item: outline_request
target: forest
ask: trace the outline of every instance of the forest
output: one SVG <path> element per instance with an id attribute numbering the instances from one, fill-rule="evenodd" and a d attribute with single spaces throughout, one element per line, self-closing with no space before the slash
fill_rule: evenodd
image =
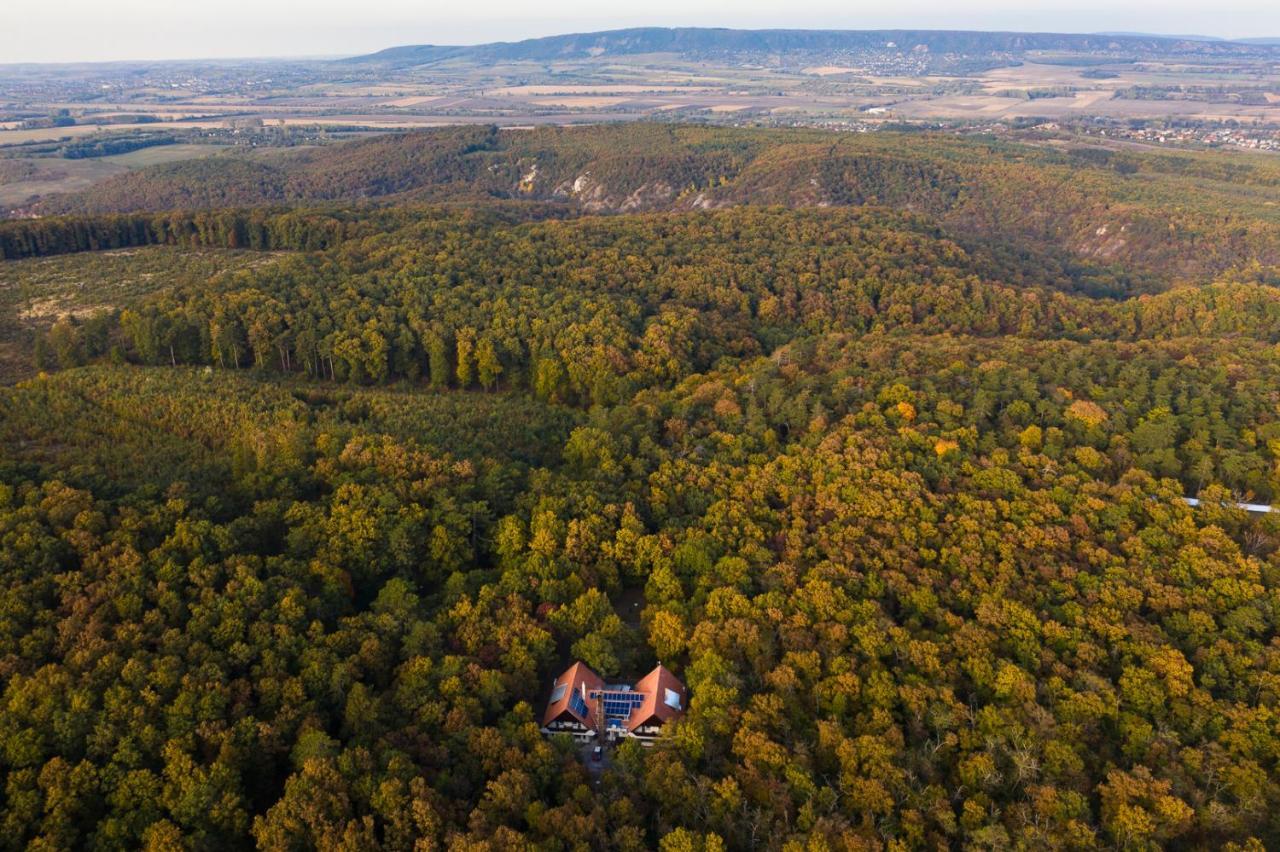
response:
<path id="1" fill-rule="evenodd" d="M 0 531 L 0 849 L 628 850 L 1266 849 L 1280 842 L 1280 514 L 1247 514 L 1235 502 L 1280 503 L 1280 169 L 1263 158 L 1054 150 L 915 134 L 890 142 L 830 133 L 643 126 L 521 131 L 455 128 L 293 152 L 272 163 L 215 158 L 138 172 L 60 203 L 58 214 L 0 225 Z M 650 748 L 623 741 L 598 772 L 568 738 L 539 730 L 552 679 L 574 658 L 623 681 L 663 663 L 688 685 L 688 711 Z"/>
<path id="2" fill-rule="evenodd" d="M 890 132 L 863 134 L 632 123 L 591 127 L 501 131 L 493 127 L 461 127 L 379 136 L 364 141 L 255 156 L 226 155 L 154 166 L 108 179 L 80 192 L 48 197 L 36 207 L 47 219 L 14 222 L 0 229 L 0 245 L 45 237 L 53 214 L 135 214 L 267 208 L 282 212 L 363 210 L 424 204 L 523 207 L 536 216 L 594 213 L 685 211 L 765 204 L 792 208 L 875 206 L 928 216 L 958 238 L 987 241 L 1014 255 L 1037 252 L 1041 263 L 1070 270 L 1084 261 L 1093 266 L 1090 293 L 1113 297 L 1161 290 L 1170 283 L 1202 282 L 1253 264 L 1280 265 L 1280 165 L 1265 155 L 1041 147 L 978 136 Z M 10 245 L 2 256 L 18 256 Z"/>

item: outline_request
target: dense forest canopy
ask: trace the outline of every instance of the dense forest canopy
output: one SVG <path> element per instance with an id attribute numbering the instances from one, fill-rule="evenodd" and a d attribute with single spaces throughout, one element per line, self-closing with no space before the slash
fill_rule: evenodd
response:
<path id="1" fill-rule="evenodd" d="M 1248 515 L 1235 501 L 1280 502 L 1280 291 L 1275 290 L 1280 169 L 1262 160 L 1124 153 L 1122 170 L 1104 157 L 975 141 L 637 126 L 509 133 L 475 128 L 391 137 L 265 161 L 217 159 L 134 174 L 62 203 L 68 214 L 0 225 L 0 362 L 21 379 L 0 393 L 0 848 L 555 849 L 1267 848 L 1280 844 L 1280 515 Z M 597 768 L 565 737 L 538 730 L 551 679 L 575 658 L 608 677 L 631 678 L 663 662 L 689 686 L 688 712 L 650 749 L 624 742 Z"/>

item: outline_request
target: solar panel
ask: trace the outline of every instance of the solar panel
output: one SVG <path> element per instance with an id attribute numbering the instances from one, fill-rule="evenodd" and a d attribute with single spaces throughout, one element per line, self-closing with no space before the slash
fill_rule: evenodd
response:
<path id="1" fill-rule="evenodd" d="M 581 717 L 587 717 L 588 713 L 587 707 L 582 697 L 579 693 L 575 692 L 571 698 L 569 706 L 575 713 Z"/>
<path id="2" fill-rule="evenodd" d="M 599 691 L 591 695 L 593 699 L 599 699 L 603 701 L 605 715 L 607 719 L 619 719 L 624 720 L 630 717 L 634 709 L 644 703 L 644 695 L 628 690 L 620 690 L 618 691 Z"/>

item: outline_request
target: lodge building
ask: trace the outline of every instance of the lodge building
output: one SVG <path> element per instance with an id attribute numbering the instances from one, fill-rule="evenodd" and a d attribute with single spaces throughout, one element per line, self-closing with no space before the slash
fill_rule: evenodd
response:
<path id="1" fill-rule="evenodd" d="M 648 746 L 652 745 L 665 724 L 681 717 L 685 710 L 687 694 L 684 684 L 661 664 L 634 684 L 608 684 L 581 661 L 575 663 L 554 681 L 542 728 L 544 734 L 567 733 L 580 742 L 633 738 Z"/>

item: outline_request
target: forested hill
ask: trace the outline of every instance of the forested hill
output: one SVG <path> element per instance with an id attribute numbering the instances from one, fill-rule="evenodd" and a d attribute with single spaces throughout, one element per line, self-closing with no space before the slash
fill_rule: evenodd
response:
<path id="1" fill-rule="evenodd" d="M 1280 291 L 1276 265 L 1280 169 L 1261 158 L 1056 151 L 972 140 L 637 125 L 504 133 L 483 127 L 391 136 L 268 159 L 217 158 L 134 173 L 62 202 L 74 214 L 0 223 L 0 377 L 0 478 L 0 850 L 604 850 L 679 852 L 961 849 L 1280 849 L 1280 514 L 1251 517 L 1233 502 L 1280 500 Z M 595 763 L 566 736 L 539 729 L 551 682 L 573 658 L 622 683 L 662 662 L 688 686 L 688 705 L 649 749 L 629 740 Z"/>
<path id="2" fill-rule="evenodd" d="M 648 53 L 674 53 L 690 58 L 719 58 L 757 54 L 825 54 L 890 48 L 970 55 L 999 54 L 1014 58 L 1028 51 L 1084 51 L 1195 56 L 1241 56 L 1265 54 L 1275 48 L 1265 45 L 1148 35 L 1080 34 L 924 30 L 817 30 L 783 29 L 745 30 L 719 28 L 663 28 L 651 27 L 552 36 L 518 41 L 465 46 L 418 45 L 394 47 L 373 54 L 340 60 L 347 63 L 411 66 L 454 60 L 477 62 L 496 61 L 546 61 Z"/>
<path id="3" fill-rule="evenodd" d="M 1037 288 L 1034 261 L 967 253 L 924 218 L 875 210 L 747 208 L 528 222 L 468 209 L 331 215 L 251 212 L 163 218 L 174 243 L 123 255 L 92 252 L 3 262 L 4 299 L 24 290 L 46 300 L 53 264 L 101 307 L 134 269 L 116 306 L 56 322 L 35 354 L 48 373 L 0 391 L 0 809 L 6 849 L 573 849 L 589 835 L 598 849 L 1160 848 L 1264 849 L 1280 841 L 1280 525 L 1219 505 L 1233 493 L 1280 494 L 1280 298 L 1271 286 L 1220 283 L 1116 303 Z M 663 661 L 690 686 L 689 712 L 650 751 L 628 742 L 594 780 L 574 745 L 537 727 L 548 684 L 570 655 L 618 677 Z M 290 252 L 223 257 L 197 243 L 233 236 Z"/>
<path id="4" fill-rule="evenodd" d="M 1038 250 L 1058 264 L 1084 263 L 1116 269 L 1128 281 L 1119 291 L 1160 289 L 1172 283 L 1213 277 L 1252 264 L 1267 268 L 1280 263 L 1280 166 L 1263 159 L 1223 155 L 1120 153 L 1088 149 L 1062 151 L 988 141 L 922 134 L 836 134 L 817 131 L 775 131 L 652 124 L 502 131 L 489 127 L 463 127 L 393 135 L 261 159 L 216 157 L 152 167 L 113 178 L 82 192 L 46 200 L 44 213 L 127 212 L 262 205 L 440 201 L 487 204 L 496 199 L 559 205 L 581 213 L 708 209 L 748 204 L 800 207 L 881 206 L 931 217 L 959 236 L 999 242 L 1015 251 Z"/>

